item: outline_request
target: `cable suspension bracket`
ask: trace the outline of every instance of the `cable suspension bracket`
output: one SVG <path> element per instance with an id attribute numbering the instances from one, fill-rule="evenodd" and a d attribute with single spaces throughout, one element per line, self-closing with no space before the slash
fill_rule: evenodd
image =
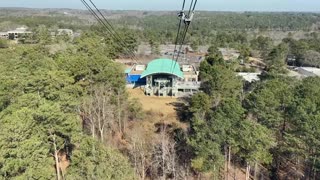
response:
<path id="1" fill-rule="evenodd" d="M 178 13 L 178 17 L 183 21 L 185 25 L 189 25 L 192 21 L 195 13 L 193 10 L 190 15 L 187 15 L 182 11 Z"/>
<path id="2" fill-rule="evenodd" d="M 192 21 L 195 13 L 195 9 L 197 2 L 197 0 L 195 0 L 195 3 L 194 0 L 192 0 L 188 14 L 185 13 L 183 8 L 178 14 L 178 18 L 183 21 L 185 25 L 189 25 Z"/>

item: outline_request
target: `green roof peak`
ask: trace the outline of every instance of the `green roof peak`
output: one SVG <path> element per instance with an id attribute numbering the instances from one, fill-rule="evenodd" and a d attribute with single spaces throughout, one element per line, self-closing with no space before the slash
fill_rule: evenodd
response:
<path id="1" fill-rule="evenodd" d="M 154 74 L 169 74 L 174 75 L 178 77 L 183 78 L 183 72 L 181 71 L 179 63 L 170 59 L 156 59 L 148 63 L 146 70 L 141 74 L 141 78 Z"/>

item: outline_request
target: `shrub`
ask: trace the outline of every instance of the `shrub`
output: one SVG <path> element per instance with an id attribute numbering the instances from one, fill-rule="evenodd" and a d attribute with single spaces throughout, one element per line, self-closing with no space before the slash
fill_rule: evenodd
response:
<path id="1" fill-rule="evenodd" d="M 0 48 L 8 48 L 9 47 L 8 42 L 8 41 L 4 39 L 0 39 Z"/>

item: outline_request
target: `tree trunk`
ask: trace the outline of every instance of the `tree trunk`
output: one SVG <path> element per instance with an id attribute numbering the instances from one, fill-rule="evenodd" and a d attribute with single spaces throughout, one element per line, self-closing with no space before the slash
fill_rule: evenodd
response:
<path id="1" fill-rule="evenodd" d="M 175 156 L 175 152 L 173 152 L 172 157 L 173 155 L 172 160 L 172 171 L 174 178 L 174 180 L 176 180 L 176 169 L 175 168 L 176 166 L 175 161 L 176 163 Z M 171 148 L 174 149 L 174 146 Z"/>
<path id="2" fill-rule="evenodd" d="M 101 142 L 104 142 L 104 129 L 103 126 L 100 130 L 100 137 L 101 135 L 100 139 L 101 137 Z"/>
<path id="3" fill-rule="evenodd" d="M 121 115 L 121 109 L 120 94 L 120 89 L 118 92 L 117 102 L 118 106 L 118 118 L 119 130 L 120 134 L 122 134 L 122 130 Z"/>
<path id="4" fill-rule="evenodd" d="M 102 143 L 101 129 L 102 131 L 102 123 L 103 123 L 102 121 L 104 120 L 102 116 L 101 117 L 101 113 L 103 113 L 103 112 L 100 101 L 101 98 L 97 97 L 97 104 L 98 104 L 97 106 L 96 115 L 98 123 L 98 131 L 100 132 L 96 132 L 100 134 L 100 140 Z M 98 96 L 97 94 L 96 96 Z M 103 96 L 102 98 L 104 98 Z"/>
<path id="5" fill-rule="evenodd" d="M 57 147 L 56 142 L 56 138 L 55 134 L 53 134 L 53 138 L 54 154 L 56 166 L 57 180 L 61 180 L 60 169 L 59 160 Z"/>
<path id="6" fill-rule="evenodd" d="M 226 144 L 224 147 L 225 160 L 224 169 L 224 179 L 228 180 L 228 148 Z"/>
<path id="7" fill-rule="evenodd" d="M 255 162 L 254 167 L 254 180 L 257 180 L 257 174 L 259 170 L 257 162 Z"/>
<path id="8" fill-rule="evenodd" d="M 161 146 L 162 148 L 161 152 L 162 150 L 162 164 L 161 162 L 162 168 L 162 179 L 165 180 L 166 179 L 165 176 L 165 146 L 164 142 L 165 144 L 164 140 L 165 142 L 164 137 L 165 139 L 164 134 L 165 133 L 163 129 L 162 140 L 161 144 L 163 144 Z"/>
<path id="9" fill-rule="evenodd" d="M 215 164 L 213 168 L 214 172 L 214 180 L 216 180 L 216 176 L 217 174 L 215 166 Z"/>
<path id="10" fill-rule="evenodd" d="M 105 108 L 106 102 L 106 98 L 107 97 L 103 96 L 102 109 L 102 124 L 100 128 L 101 143 L 102 141 L 104 144 L 104 136 L 105 138 L 104 133 L 104 129 L 106 122 L 106 111 L 105 113 L 106 106 Z"/>
<path id="11" fill-rule="evenodd" d="M 312 175 L 313 177 L 311 178 L 316 179 L 316 172 L 315 168 L 316 164 L 316 160 L 317 156 L 314 157 L 314 158 L 312 170 Z"/>
<path id="12" fill-rule="evenodd" d="M 63 180 L 65 179 L 65 173 L 61 168 L 61 175 Z"/>
<path id="13" fill-rule="evenodd" d="M 234 170 L 233 175 L 234 173 L 233 178 L 235 180 L 236 180 L 236 166 L 237 168 L 236 164 L 236 160 L 234 160 L 233 165 L 233 172 Z"/>
<path id="14" fill-rule="evenodd" d="M 93 140 L 95 137 L 95 127 L 93 123 L 91 127 L 92 136 Z"/>
<path id="15" fill-rule="evenodd" d="M 122 127 L 124 132 L 125 132 L 127 125 L 126 121 L 128 120 L 127 114 L 128 106 L 125 104 L 124 106 L 126 107 L 122 107 L 123 109 L 122 115 L 123 113 L 122 118 L 122 124 L 123 122 Z M 126 102 L 122 102 L 122 104 L 124 103 Z"/>
<path id="16" fill-rule="evenodd" d="M 93 139 L 95 138 L 95 123 L 92 110 L 91 103 L 88 108 L 89 110 L 88 109 L 89 113 L 89 118 L 91 127 L 91 131 Z"/>
<path id="17" fill-rule="evenodd" d="M 145 159 L 143 155 L 141 158 L 141 161 L 142 165 L 141 170 L 142 176 L 141 176 L 143 180 L 145 179 Z"/>
<path id="18" fill-rule="evenodd" d="M 186 170 L 186 171 L 185 175 L 184 180 L 187 180 L 189 175 L 189 166 L 188 168 L 185 164 L 184 167 Z"/>
<path id="19" fill-rule="evenodd" d="M 227 175 L 229 178 L 229 173 L 231 172 L 229 172 L 231 168 L 230 169 L 231 161 L 231 147 L 229 144 L 228 149 L 228 158 L 227 171 Z"/>
<path id="20" fill-rule="evenodd" d="M 246 172 L 246 180 L 249 180 L 250 178 L 250 167 L 249 163 L 247 163 Z"/>
<path id="21" fill-rule="evenodd" d="M 131 154 L 133 154 L 134 161 L 135 175 L 139 174 L 138 168 L 139 169 L 137 165 L 137 159 L 136 146 L 136 142 L 133 143 L 133 149 L 132 147 L 133 150 L 131 151 L 135 152 Z"/>

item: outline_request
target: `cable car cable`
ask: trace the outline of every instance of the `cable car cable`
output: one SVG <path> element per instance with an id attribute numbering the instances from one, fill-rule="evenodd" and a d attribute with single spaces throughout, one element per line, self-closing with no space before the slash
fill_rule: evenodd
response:
<path id="1" fill-rule="evenodd" d="M 176 65 L 178 60 L 184 43 L 187 33 L 188 30 L 194 15 L 195 9 L 197 2 L 197 0 L 195 0 L 195 3 L 194 0 L 192 0 L 191 4 L 190 5 L 189 13 L 188 13 L 187 17 L 184 17 L 185 29 L 184 31 L 182 40 L 180 46 L 177 56 L 177 58 L 175 60 L 175 64 L 172 70 L 173 71 Z"/>
<path id="2" fill-rule="evenodd" d="M 89 11 L 101 25 L 105 27 L 114 40 L 119 41 L 120 45 L 124 47 L 124 50 L 126 50 L 128 54 L 131 59 L 136 61 L 133 55 L 130 53 L 133 53 L 127 50 L 129 49 L 125 48 L 125 46 L 113 33 L 110 29 L 102 20 L 98 15 L 90 6 L 85 0 L 81 0 L 81 1 L 86 7 Z"/>
<path id="3" fill-rule="evenodd" d="M 175 45 L 173 53 L 173 58 L 171 59 L 174 59 L 177 46 L 178 42 L 178 40 L 180 33 L 182 22 L 183 21 L 181 17 L 180 20 L 179 24 L 176 38 L 175 43 Z M 179 12 L 179 17 L 182 16 L 183 10 L 184 12 L 185 2 L 187 0 L 183 0 L 182 10 Z"/>
<path id="4" fill-rule="evenodd" d="M 92 0 L 89 0 L 90 2 L 101 16 L 103 19 L 111 29 L 116 37 L 120 40 L 120 43 L 121 41 L 123 45 L 125 45 L 124 42 L 125 42 L 121 37 L 115 30 L 111 24 L 102 13 L 97 7 Z M 132 49 L 131 50 L 129 49 L 132 54 L 134 55 L 134 53 Z"/>

